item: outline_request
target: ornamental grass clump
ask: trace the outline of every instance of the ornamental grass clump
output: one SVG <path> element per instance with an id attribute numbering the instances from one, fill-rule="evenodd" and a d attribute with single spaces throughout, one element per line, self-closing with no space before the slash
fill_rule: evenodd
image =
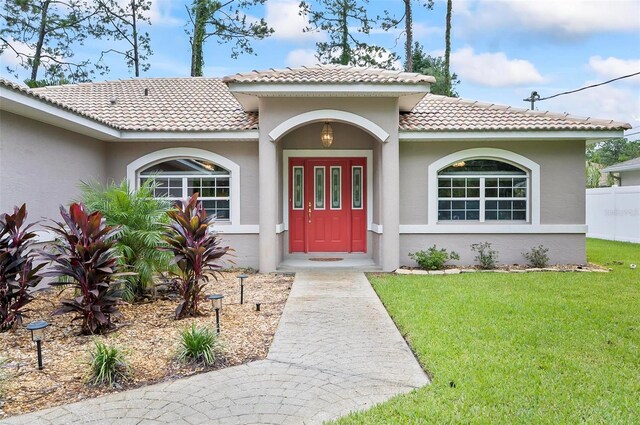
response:
<path id="1" fill-rule="evenodd" d="M 130 375 L 131 367 L 123 351 L 117 347 L 108 345 L 103 342 L 96 340 L 93 348 L 89 351 L 90 359 L 89 363 L 90 367 L 90 374 L 89 383 L 96 385 L 105 385 L 111 387 L 126 380 Z"/>
<path id="2" fill-rule="evenodd" d="M 43 257 L 52 263 L 51 269 L 42 275 L 58 278 L 58 281 L 52 282 L 51 286 L 62 286 L 66 289 L 74 288 L 76 292 L 75 298 L 62 300 L 59 308 L 53 312 L 54 315 L 76 313 L 74 320 L 82 320 L 81 330 L 83 334 L 103 333 L 114 328 L 111 319 L 120 315 L 117 307 L 120 297 L 119 289 L 122 282 L 121 278 L 132 273 L 117 273 L 118 260 L 117 251 L 114 245 L 119 228 L 106 225 L 100 212 L 88 213 L 84 205 L 75 203 L 67 210 L 61 206 L 60 211 L 63 221 L 47 227 L 59 236 L 52 245 L 52 252 L 42 252 Z"/>
<path id="3" fill-rule="evenodd" d="M 424 252 L 424 250 L 409 254 L 410 258 L 417 262 L 420 267 L 425 270 L 438 270 L 442 269 L 447 261 L 452 260 L 459 260 L 460 258 L 458 254 L 453 251 L 449 252 L 443 248 L 439 250 L 435 244 Z"/>
<path id="4" fill-rule="evenodd" d="M 217 353 L 219 350 L 219 346 L 216 333 L 213 329 L 205 326 L 197 328 L 194 322 L 191 326 L 182 330 L 180 336 L 180 349 L 178 359 L 184 362 L 190 362 L 205 365 L 211 365 L 215 362 Z"/>
<path id="5" fill-rule="evenodd" d="M 0 215 L 0 332 L 4 332 L 23 322 L 24 307 L 34 299 L 33 291 L 41 281 L 42 277 L 39 272 L 45 264 L 34 265 L 34 251 L 32 250 L 36 235 L 32 230 L 33 224 L 25 225 L 27 214 L 26 205 L 24 204 L 19 208 L 15 206 L 13 214 L 6 213 Z"/>
<path id="6" fill-rule="evenodd" d="M 121 269 L 136 273 L 126 277 L 122 289 L 123 298 L 127 301 L 139 300 L 147 296 L 154 283 L 154 275 L 167 271 L 170 266 L 171 254 L 156 249 L 163 244 L 162 237 L 163 225 L 168 222 L 167 212 L 170 208 L 170 200 L 153 198 L 153 182 L 147 179 L 138 190 L 132 190 L 126 178 L 119 184 L 113 183 L 106 187 L 96 183 L 82 183 L 81 187 L 83 203 L 92 211 L 100 211 L 105 219 L 107 225 L 120 227 L 115 244 L 119 254 L 119 264 Z"/>
<path id="7" fill-rule="evenodd" d="M 178 270 L 169 272 L 182 300 L 177 307 L 175 314 L 177 320 L 189 316 L 195 317 L 199 315 L 199 303 L 203 297 L 203 291 L 211 275 L 217 279 L 215 275 L 223 266 L 221 260 L 230 250 L 230 248 L 221 246 L 221 241 L 216 232 L 211 229 L 214 216 L 208 216 L 199 199 L 196 192 L 191 198 L 180 203 L 176 208 L 168 212 L 170 222 L 167 226 L 162 238 L 169 246 L 158 248 L 173 253 L 173 262 Z"/>

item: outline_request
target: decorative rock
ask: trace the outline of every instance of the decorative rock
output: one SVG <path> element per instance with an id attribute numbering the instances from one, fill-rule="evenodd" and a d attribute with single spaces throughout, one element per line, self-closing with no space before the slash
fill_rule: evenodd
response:
<path id="1" fill-rule="evenodd" d="M 412 274 L 412 271 L 407 269 L 398 268 L 395 272 L 397 274 L 403 274 L 405 275 Z"/>
<path id="2" fill-rule="evenodd" d="M 445 271 L 443 270 L 432 270 L 428 272 L 430 276 L 431 275 L 444 275 L 445 273 Z"/>
<path id="3" fill-rule="evenodd" d="M 447 269 L 443 271 L 445 272 L 444 273 L 448 275 L 455 274 L 460 274 L 461 272 L 461 270 L 459 269 Z"/>
<path id="4" fill-rule="evenodd" d="M 474 273 L 477 271 L 474 269 L 461 269 L 460 272 L 463 273 Z"/>

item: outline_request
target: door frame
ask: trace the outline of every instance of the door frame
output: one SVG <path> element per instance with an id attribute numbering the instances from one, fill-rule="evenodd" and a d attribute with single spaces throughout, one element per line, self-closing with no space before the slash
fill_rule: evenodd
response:
<path id="1" fill-rule="evenodd" d="M 301 150 L 291 149 L 284 149 L 282 159 L 282 190 L 283 196 L 282 201 L 283 221 L 280 226 L 283 231 L 289 231 L 289 206 L 288 202 L 289 196 L 289 158 L 293 157 L 310 158 L 343 158 L 347 157 L 366 158 L 367 212 L 367 231 L 372 231 L 373 217 L 373 200 L 374 196 L 373 187 L 373 150 L 341 150 L 319 149 L 315 150 L 305 149 Z"/>

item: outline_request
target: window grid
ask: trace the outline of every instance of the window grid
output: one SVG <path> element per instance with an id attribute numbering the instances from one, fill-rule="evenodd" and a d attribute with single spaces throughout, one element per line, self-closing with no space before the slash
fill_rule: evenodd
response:
<path id="1" fill-rule="evenodd" d="M 166 199 L 175 203 L 190 197 L 196 192 L 200 193 L 199 198 L 208 215 L 215 215 L 218 221 L 230 221 L 230 180 L 231 178 L 229 174 L 223 175 L 205 176 L 197 175 L 167 175 L 163 174 L 162 176 L 140 176 L 140 185 L 149 180 L 154 181 L 157 187 L 153 191 L 154 197 Z"/>
<path id="2" fill-rule="evenodd" d="M 528 176 L 518 175 L 489 175 L 485 176 L 471 175 L 444 175 L 438 177 L 438 221 L 525 221 L 529 221 L 528 194 L 529 180 Z"/>

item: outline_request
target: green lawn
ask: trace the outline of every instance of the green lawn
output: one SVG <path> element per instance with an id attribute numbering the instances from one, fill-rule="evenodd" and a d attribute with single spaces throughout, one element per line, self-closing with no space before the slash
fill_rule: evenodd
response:
<path id="1" fill-rule="evenodd" d="M 384 403 L 366 412 L 351 415 L 339 420 L 339 424 L 496 423 L 604 423 L 609 424 L 640 423 L 640 268 L 631 271 L 629 263 L 640 263 L 640 245 L 596 240 L 588 240 L 589 262 L 611 265 L 612 273 L 577 273 L 477 274 L 446 276 L 375 275 L 370 278 L 375 289 L 432 380 L 432 384 Z"/>

